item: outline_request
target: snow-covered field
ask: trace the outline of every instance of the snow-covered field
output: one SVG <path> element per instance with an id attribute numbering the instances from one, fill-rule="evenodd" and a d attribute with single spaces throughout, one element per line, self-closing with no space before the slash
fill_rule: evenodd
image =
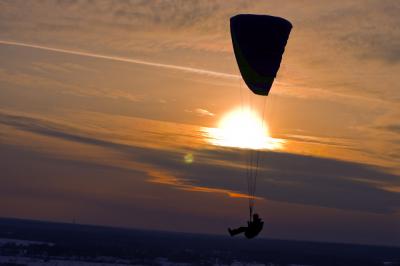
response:
<path id="1" fill-rule="evenodd" d="M 79 266 L 110 266 L 114 265 L 118 266 L 135 265 L 128 262 L 122 263 L 116 260 L 112 262 L 104 262 L 86 261 L 77 259 L 69 258 L 55 258 L 47 259 L 30 257 L 18 256 L 0 256 L 0 265 L 4 264 L 5 265 L 18 265 L 41 266 L 68 266 L 72 265 Z"/>
<path id="2" fill-rule="evenodd" d="M 6 244 L 13 244 L 21 246 L 38 245 L 47 245 L 52 246 L 55 244 L 48 242 L 35 241 L 25 240 L 14 239 L 4 238 L 0 238 L 0 246 L 2 246 Z"/>

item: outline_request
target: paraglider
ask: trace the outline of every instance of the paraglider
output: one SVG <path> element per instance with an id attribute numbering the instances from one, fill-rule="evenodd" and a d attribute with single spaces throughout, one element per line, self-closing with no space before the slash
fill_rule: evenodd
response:
<path id="1" fill-rule="evenodd" d="M 284 18 L 266 15 L 240 14 L 230 18 L 230 28 L 233 48 L 236 59 L 242 78 L 249 89 L 257 96 L 264 97 L 264 106 L 266 97 L 269 93 L 280 66 L 287 41 L 292 28 L 292 24 Z M 257 213 L 253 215 L 255 199 L 256 184 L 258 172 L 259 159 L 260 155 L 258 150 L 249 149 L 249 157 L 247 161 L 247 169 L 246 174 L 248 189 L 249 207 L 250 215 L 247 227 L 240 227 L 237 229 L 228 229 L 231 236 L 245 232 L 246 238 L 253 238 L 263 229 L 263 223 Z"/>
<path id="2" fill-rule="evenodd" d="M 228 231 L 231 236 L 234 236 L 239 234 L 244 233 L 247 238 L 249 239 L 253 238 L 259 234 L 262 230 L 264 222 L 259 218 L 258 214 L 254 214 L 253 217 L 252 221 L 248 221 L 248 226 L 246 227 L 240 227 L 236 229 L 234 229 L 228 228 Z"/>

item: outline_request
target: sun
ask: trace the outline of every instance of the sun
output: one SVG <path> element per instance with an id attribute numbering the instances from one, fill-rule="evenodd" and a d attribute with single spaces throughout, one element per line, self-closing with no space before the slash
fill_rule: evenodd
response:
<path id="1" fill-rule="evenodd" d="M 283 140 L 270 137 L 267 124 L 263 121 L 257 113 L 248 108 L 237 108 L 225 115 L 220 121 L 217 128 L 204 128 L 205 135 L 209 143 L 219 146 L 253 149 L 267 149 L 274 150 L 282 148 Z"/>

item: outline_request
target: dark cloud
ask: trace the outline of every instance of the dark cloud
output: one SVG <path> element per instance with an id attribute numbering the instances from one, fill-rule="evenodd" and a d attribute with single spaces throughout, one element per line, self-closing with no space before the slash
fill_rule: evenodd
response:
<path id="1" fill-rule="evenodd" d="M 350 162 L 283 153 L 265 152 L 262 155 L 262 168 L 259 173 L 257 188 L 258 195 L 273 200 L 344 209 L 378 212 L 392 212 L 400 207 L 400 197 L 399 193 L 388 192 L 378 187 L 383 184 L 398 185 L 400 180 L 399 176 L 386 173 L 380 169 L 367 165 Z M 213 187 L 222 187 L 234 190 L 242 190 L 244 186 L 245 171 L 241 171 L 221 165 L 206 165 L 199 163 L 192 166 L 182 175 L 200 185 L 205 185 Z M 217 156 L 221 158 L 228 158 L 238 152 L 226 152 Z M 213 151 L 207 151 L 204 156 L 213 156 Z"/>
<path id="2" fill-rule="evenodd" d="M 400 134 L 400 124 L 390 124 L 392 125 L 387 125 L 382 128 L 393 133 Z"/>
<path id="3" fill-rule="evenodd" d="M 165 200 L 165 190 L 146 182 L 144 172 L 85 161 L 80 161 L 76 158 L 64 159 L 58 158 L 22 147 L 0 143 L 0 184 L 0 207 L 2 216 L 23 217 L 27 218 L 66 221 L 71 221 L 74 217 L 79 223 L 102 224 L 110 224 L 118 226 L 132 226 L 151 229 L 158 228 L 173 230 L 181 223 L 184 229 L 183 223 L 190 219 L 190 224 L 196 229 L 196 219 L 191 218 L 196 215 L 184 213 L 178 208 L 168 208 L 168 204 L 174 204 L 174 199 Z M 160 222 L 160 217 L 167 217 L 168 221 Z"/>
<path id="4" fill-rule="evenodd" d="M 365 164 L 308 156 L 285 153 L 269 152 L 261 152 L 262 159 L 257 188 L 258 195 L 271 200 L 342 209 L 381 213 L 387 213 L 394 212 L 400 208 L 400 193 L 393 192 L 383 189 L 383 187 L 398 186 L 400 182 L 400 176 L 386 172 L 380 168 Z M 115 143 L 87 135 L 74 133 L 71 129 L 60 124 L 23 116 L 1 114 L 0 119 L 1 124 L 15 127 L 20 130 L 76 142 L 109 148 L 124 153 L 127 159 L 147 165 L 176 177 L 176 187 L 182 189 L 198 187 L 222 189 L 245 193 L 245 170 L 243 166 L 245 151 L 230 149 L 198 149 L 186 150 L 194 155 L 194 162 L 188 165 L 183 162 L 184 151 L 176 151 L 146 148 Z"/>
<path id="5" fill-rule="evenodd" d="M 61 128 L 60 124 L 50 122 L 45 120 L 34 118 L 30 118 L 16 115 L 0 114 L 0 122 L 1 124 L 14 127 L 20 130 L 26 131 L 51 137 L 61 138 L 65 140 L 74 141 L 82 143 L 97 145 L 102 146 L 112 146 L 112 143 L 104 141 L 89 137 L 82 136 L 77 133 L 72 133 L 66 132 L 67 128 Z M 73 129 L 71 128 L 68 130 L 73 131 Z"/>

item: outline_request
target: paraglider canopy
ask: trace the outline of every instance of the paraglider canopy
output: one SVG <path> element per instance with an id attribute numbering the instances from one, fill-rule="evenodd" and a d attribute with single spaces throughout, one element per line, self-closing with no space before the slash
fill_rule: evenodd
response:
<path id="1" fill-rule="evenodd" d="M 231 17 L 230 22 L 231 35 L 235 56 L 243 79 L 250 90 L 259 95 L 268 95 L 281 63 L 282 57 L 292 26 L 290 22 L 282 18 L 266 15 L 241 14 Z"/>

